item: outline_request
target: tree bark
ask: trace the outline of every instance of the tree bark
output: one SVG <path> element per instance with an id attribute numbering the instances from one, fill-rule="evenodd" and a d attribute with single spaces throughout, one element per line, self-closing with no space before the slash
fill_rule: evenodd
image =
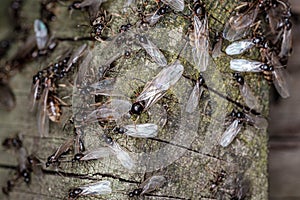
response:
<path id="1" fill-rule="evenodd" d="M 161 131 L 155 139 L 133 139 L 124 135 L 113 135 L 114 140 L 129 152 L 151 152 L 167 146 L 165 153 L 166 161 L 172 153 L 180 155 L 170 163 L 159 168 L 154 167 L 156 160 L 151 159 L 146 167 L 133 173 L 122 168 L 116 159 L 111 157 L 100 160 L 82 163 L 62 162 L 58 168 L 53 167 L 47 168 L 43 165 L 44 176 L 36 176 L 33 172 L 31 184 L 27 185 L 23 182 L 17 184 L 9 195 L 10 199 L 62 199 L 67 198 L 69 189 L 102 180 L 109 180 L 112 184 L 112 195 L 96 196 L 89 198 L 118 199 L 128 199 L 128 194 L 147 178 L 158 174 L 166 177 L 167 183 L 155 191 L 139 198 L 144 199 L 232 199 L 236 190 L 245 194 L 245 199 L 268 199 L 267 163 L 268 147 L 266 130 L 260 131 L 249 125 L 244 126 L 241 132 L 229 147 L 223 148 L 217 143 L 227 126 L 223 123 L 226 116 L 234 109 L 239 109 L 236 103 L 229 101 L 227 97 L 243 104 L 238 88 L 231 78 L 229 66 L 230 57 L 224 55 L 214 60 L 216 66 L 210 66 L 204 74 L 207 78 L 206 83 L 209 89 L 205 89 L 199 104 L 200 110 L 193 116 L 184 116 L 185 126 L 180 134 L 178 127 L 179 116 L 181 112 L 179 108 L 187 99 L 193 87 L 192 81 L 182 77 L 175 89 L 171 89 L 155 108 L 160 109 L 167 105 L 167 124 L 165 129 Z M 22 71 L 10 78 L 9 84 L 16 96 L 16 106 L 11 112 L 1 111 L 0 129 L 2 142 L 6 137 L 11 137 L 18 132 L 23 134 L 23 145 L 29 154 L 34 154 L 45 162 L 55 149 L 67 139 L 73 136 L 73 130 L 68 121 L 73 115 L 71 107 L 64 107 L 62 123 L 50 123 L 50 130 L 49 137 L 39 138 L 36 122 L 36 117 L 28 109 L 29 102 L 28 98 L 32 82 L 32 76 L 39 70 L 57 61 L 57 58 L 70 48 L 74 49 L 85 42 L 89 44 L 89 49 L 92 53 L 94 66 L 105 56 L 105 42 L 66 41 L 61 41 L 53 53 L 46 57 L 39 58 L 25 64 Z M 48 24 L 53 36 L 60 38 L 67 38 L 84 37 L 89 35 L 90 27 L 81 26 L 80 28 L 75 26 L 90 23 L 86 12 L 74 10 L 71 16 L 67 8 L 71 1 L 55 2 L 54 12 L 57 18 Z M 218 1 L 204 1 L 209 16 L 210 38 L 214 42 L 213 33 L 222 31 L 224 24 L 228 19 L 230 14 L 239 2 L 230 0 Z M 254 74 L 246 74 L 246 80 L 260 101 L 260 109 L 263 116 L 268 116 L 269 86 L 262 76 Z M 7 180 L 14 176 L 13 172 L 17 166 L 16 152 L 2 148 L 0 168 L 1 183 L 4 187 Z M 29 27 L 30 34 L 34 33 L 32 28 L 34 19 L 40 18 L 40 3 L 36 1 L 25 1 L 21 11 L 22 19 L 22 26 Z M 185 16 L 175 13 L 169 13 L 155 26 L 171 28 L 182 33 L 187 30 L 190 20 Z M 140 82 L 133 81 L 122 88 L 127 94 L 134 95 L 132 91 L 141 92 L 143 85 L 160 71 L 156 68 L 140 74 Z M 129 66 L 139 71 L 142 65 L 137 58 L 144 57 L 142 61 L 149 64 L 150 58 L 145 59 L 145 52 L 137 54 L 119 64 L 117 70 L 126 73 Z M 91 150 L 99 145 L 101 140 L 98 125 L 87 127 L 85 140 L 87 149 Z M 130 16 L 114 16 L 109 25 L 112 33 L 117 33 L 120 25 L 126 23 L 127 18 L 131 23 L 138 19 L 137 15 Z M 59 87 L 59 97 L 70 96 L 64 99 L 68 104 L 72 103 L 72 90 L 73 76 L 60 81 L 68 87 Z M 116 13 L 122 4 L 108 2 L 103 5 L 111 13 Z M 194 78 L 198 76 L 196 70 L 182 63 L 185 67 L 184 76 Z M 224 170 L 226 174 L 223 178 L 211 192 L 212 186 Z M 17 41 L 9 52 L 9 55 L 22 45 L 22 41 Z M 184 136 L 189 128 L 194 129 L 197 124 L 194 135 Z M 169 51 L 166 56 L 170 64 L 175 59 L 176 55 L 168 55 Z M 156 8 L 155 1 L 149 1 L 149 6 L 145 9 Z M 188 144 L 183 144 L 174 137 L 187 140 Z M 254 50 L 250 55 L 253 59 L 259 56 Z M 69 154 L 64 160 L 71 160 L 73 155 Z M 179 90 L 184 86 L 188 88 L 185 92 Z M 190 13 L 188 6 L 183 13 Z M 222 50 L 229 43 L 224 41 Z M 146 115 L 140 120 L 148 120 Z M 1 193 L 0 198 L 4 198 L 5 194 Z"/>

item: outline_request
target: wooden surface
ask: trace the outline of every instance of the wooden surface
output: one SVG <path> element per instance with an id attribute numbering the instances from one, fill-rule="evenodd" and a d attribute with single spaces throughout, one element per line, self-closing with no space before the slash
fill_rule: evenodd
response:
<path id="1" fill-rule="evenodd" d="M 109 159 L 82 164 L 65 162 L 58 168 L 45 169 L 44 177 L 32 176 L 32 183 L 28 187 L 23 183 L 17 186 L 10 195 L 10 199 L 61 199 L 66 198 L 69 189 L 78 186 L 104 179 L 112 182 L 113 194 L 102 197 L 106 199 L 127 199 L 127 193 L 138 186 L 145 178 L 152 175 L 161 174 L 167 177 L 168 183 L 156 192 L 142 198 L 149 199 L 195 199 L 206 198 L 229 199 L 231 191 L 236 187 L 234 181 L 240 176 L 250 184 L 250 190 L 247 199 L 267 199 L 267 136 L 265 132 L 261 132 L 252 127 L 248 126 L 232 145 L 224 149 L 218 145 L 218 140 L 224 129 L 223 123 L 210 123 L 213 119 L 201 114 L 201 124 L 192 143 L 185 147 L 177 146 L 173 152 L 184 152 L 180 158 L 164 168 L 146 173 L 130 173 L 121 168 L 115 160 Z M 1 142 L 5 137 L 24 132 L 24 145 L 29 153 L 33 153 L 44 161 L 66 138 L 72 136 L 72 129 L 61 131 L 64 125 L 72 115 L 72 108 L 64 108 L 64 116 L 61 123 L 57 124 L 50 123 L 50 138 L 37 138 L 36 119 L 28 110 L 28 95 L 31 87 L 32 75 L 45 66 L 52 62 L 68 48 L 78 46 L 81 42 L 62 42 L 52 55 L 44 59 L 40 59 L 27 65 L 24 70 L 12 78 L 10 83 L 17 97 L 17 107 L 11 112 L 0 111 L 0 132 Z M 84 24 L 88 22 L 87 16 L 76 10 L 70 18 L 64 4 L 59 4 L 57 13 L 58 19 L 50 25 L 51 29 L 56 36 L 65 37 L 71 37 L 86 33 L 75 28 L 77 24 Z M 211 78 L 208 82 L 212 84 L 214 88 L 229 95 L 234 99 L 239 99 L 237 89 L 229 77 L 228 63 L 230 58 L 224 56 L 216 61 L 216 69 L 210 68 L 207 76 Z M 200 103 L 200 108 L 213 105 L 211 111 L 216 119 L 220 119 L 230 112 L 235 106 L 212 92 L 206 92 L 203 98 L 207 100 Z M 149 151 L 165 144 L 160 141 L 151 140 L 143 141 L 119 136 L 115 136 L 120 144 L 130 151 L 145 149 Z M 13 174 L 11 167 L 16 166 L 16 152 L 1 149 L 0 170 L 1 184 L 5 183 Z M 246 76 L 252 88 L 256 88 L 259 95 L 263 114 L 266 115 L 268 108 L 268 86 L 261 76 L 253 75 Z M 229 16 L 231 10 L 235 7 L 236 1 L 206 1 L 208 11 L 213 13 L 214 17 L 222 21 Z M 211 193 L 208 188 L 221 170 L 225 170 L 227 174 L 226 180 L 216 193 Z M 171 123 L 176 123 L 176 110 L 171 110 L 174 116 L 170 115 L 168 121 L 168 131 L 162 132 L 160 140 L 169 140 L 177 131 Z M 37 16 L 36 4 L 27 0 L 24 12 L 26 17 L 24 21 L 31 24 Z M 148 64 L 150 59 L 144 59 L 142 65 L 137 65 L 136 59 L 131 58 L 130 62 L 124 63 L 124 69 L 128 65 L 134 68 Z M 91 51 L 98 57 L 103 56 L 96 52 L 101 49 L 99 43 L 89 43 L 90 47 L 95 46 Z M 150 70 L 149 74 L 145 71 L 141 79 L 150 80 L 157 71 Z M 188 95 L 182 97 L 173 89 L 171 97 L 183 102 Z M 182 78 L 179 85 L 188 85 L 192 89 L 192 83 Z M 220 29 L 222 25 L 211 19 L 209 25 L 216 24 L 215 29 Z M 97 136 L 90 134 L 90 140 L 94 141 L 99 140 Z M 68 94 L 69 90 L 61 88 L 60 94 Z M 188 124 L 192 124 L 196 121 L 191 118 Z M 176 23 L 171 16 L 169 19 L 172 23 Z M 67 159 L 71 159 L 72 155 L 68 155 Z M 225 7 L 229 12 L 224 12 Z M 62 25 L 67 25 L 63 30 Z M 138 83 L 141 88 L 143 83 Z M 65 100 L 71 102 L 71 98 Z M 0 198 L 5 197 L 1 193 Z M 87 145 L 88 149 L 92 147 Z"/>
<path id="2" fill-rule="evenodd" d="M 300 3 L 296 0 L 291 1 L 293 11 L 295 15 L 293 30 L 293 45 L 294 43 L 293 53 L 288 64 L 288 70 L 290 74 L 290 81 L 291 97 L 285 100 L 280 99 L 280 100 L 272 103 L 270 110 L 270 125 L 269 130 L 270 138 L 269 167 L 270 199 L 275 200 L 293 200 L 300 199 L 300 193 L 299 189 L 300 185 L 300 171 L 299 167 L 300 163 L 299 155 L 300 151 L 300 106 L 299 108 L 300 99 L 299 90 L 300 86 L 300 82 L 299 78 L 300 74 L 299 65 L 300 61 L 299 57 L 300 53 L 300 41 L 298 36 L 300 33 L 299 12 L 300 13 L 299 7 Z"/>

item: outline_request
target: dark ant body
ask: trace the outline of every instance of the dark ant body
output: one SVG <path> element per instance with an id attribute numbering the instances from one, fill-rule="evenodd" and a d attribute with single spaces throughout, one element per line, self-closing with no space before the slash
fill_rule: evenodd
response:
<path id="1" fill-rule="evenodd" d="M 107 24 L 108 25 L 111 22 L 112 18 L 111 14 L 110 16 L 105 10 L 102 14 L 98 15 L 98 17 L 91 22 L 92 28 L 91 37 L 92 37 L 99 41 L 102 41 L 102 34 L 104 30 L 108 28 Z"/>
<path id="2" fill-rule="evenodd" d="M 71 149 L 73 145 L 73 138 L 71 138 L 67 139 L 63 144 L 61 144 L 53 154 L 47 158 L 46 167 L 48 167 L 52 164 L 56 164 L 59 165 L 60 163 L 59 159 L 64 155 L 68 153 Z"/>
<path id="3" fill-rule="evenodd" d="M 222 170 L 221 171 L 216 177 L 215 180 L 211 181 L 211 185 L 209 189 L 211 192 L 213 191 L 223 183 L 225 179 L 227 174 L 226 171 Z"/>
<path id="4" fill-rule="evenodd" d="M 81 188 L 73 188 L 75 189 L 70 189 L 68 194 L 69 198 L 73 198 L 72 199 L 76 198 L 81 194 L 82 190 Z"/>
<path id="5" fill-rule="evenodd" d="M 143 189 L 141 188 L 137 188 L 139 189 L 134 189 L 132 192 L 128 193 L 129 198 L 130 197 L 139 196 L 141 193 Z"/>
<path id="6" fill-rule="evenodd" d="M 166 182 L 167 181 L 165 177 L 160 175 L 156 175 L 158 176 L 154 176 L 150 177 L 140 184 L 139 188 L 133 190 L 132 192 L 128 193 L 128 196 L 131 197 L 143 195 L 154 191 L 158 189 L 163 186 Z"/>
<path id="7" fill-rule="evenodd" d="M 133 103 L 131 108 L 130 113 L 131 114 L 141 115 L 141 114 L 144 110 L 145 106 L 145 102 L 143 101 L 139 102 L 137 102 Z"/>
<path id="8" fill-rule="evenodd" d="M 72 160 L 72 162 L 80 161 L 80 159 L 85 155 L 82 153 L 79 153 L 75 154 Z"/>
<path id="9" fill-rule="evenodd" d="M 5 148 L 10 149 L 12 148 L 17 149 L 21 148 L 23 146 L 22 144 L 22 140 L 18 137 L 20 136 L 15 136 L 17 137 L 10 138 L 6 138 L 3 142 L 2 144 Z"/>

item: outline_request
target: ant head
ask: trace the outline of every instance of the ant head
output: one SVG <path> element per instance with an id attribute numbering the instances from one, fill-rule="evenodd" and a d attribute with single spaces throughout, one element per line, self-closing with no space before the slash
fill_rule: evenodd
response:
<path id="1" fill-rule="evenodd" d="M 206 13 L 205 6 L 200 2 L 196 2 L 194 5 L 193 10 L 194 14 L 202 18 L 205 14 Z"/>
<path id="2" fill-rule="evenodd" d="M 205 82 L 205 80 L 202 75 L 200 75 L 199 79 L 199 83 L 201 87 Z"/>
<path id="3" fill-rule="evenodd" d="M 233 74 L 234 77 L 239 84 L 243 85 L 244 84 L 244 80 L 243 76 L 242 76 L 238 73 L 237 72 Z"/>
<path id="4" fill-rule="evenodd" d="M 132 114 L 134 114 L 139 115 L 143 112 L 145 104 L 144 106 L 143 102 L 136 102 L 133 104 L 132 105 L 130 112 Z"/>
<path id="5" fill-rule="evenodd" d="M 68 194 L 69 198 L 76 198 L 82 191 L 82 189 L 80 188 L 73 188 L 75 189 L 70 189 L 69 192 L 69 196 Z"/>

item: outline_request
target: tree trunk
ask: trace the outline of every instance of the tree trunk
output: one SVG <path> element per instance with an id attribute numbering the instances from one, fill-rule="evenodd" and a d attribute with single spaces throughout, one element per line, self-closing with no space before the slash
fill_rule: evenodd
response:
<path id="1" fill-rule="evenodd" d="M 148 199 L 242 199 L 237 196 L 245 196 L 245 199 L 267 199 L 268 195 L 267 168 L 267 134 L 265 129 L 261 131 L 249 125 L 245 125 L 237 137 L 229 147 L 224 148 L 219 145 L 220 137 L 228 125 L 223 122 L 233 109 L 242 109 L 237 107 L 243 104 L 237 85 L 233 84 L 229 67 L 229 62 L 231 58 L 223 54 L 203 73 L 207 86 L 200 100 L 199 111 L 189 115 L 183 113 L 181 109 L 186 102 L 193 87 L 193 82 L 188 78 L 195 79 L 200 75 L 189 63 L 182 62 L 185 68 L 184 76 L 147 114 L 142 115 L 140 120 L 146 122 L 153 120 L 161 120 L 161 116 L 167 113 L 167 123 L 154 139 L 136 139 L 123 135 L 109 134 L 120 146 L 131 154 L 145 152 L 142 156 L 137 158 L 135 165 L 140 166 L 132 171 L 124 169 L 114 156 L 98 160 L 81 163 L 61 162 L 60 166 L 46 168 L 43 163 L 44 176 L 38 176 L 33 172 L 31 182 L 28 186 L 22 181 L 15 186 L 9 194 L 10 199 L 62 199 L 67 197 L 69 189 L 93 183 L 99 180 L 109 180 L 112 185 L 112 193 L 108 195 L 94 196 L 90 198 L 117 199 L 128 199 L 128 193 L 139 187 L 141 182 L 154 175 L 164 175 L 168 182 L 155 191 L 139 198 Z M 70 15 L 67 7 L 72 1 L 60 1 L 52 4 L 56 7 L 51 8 L 56 15 L 56 19 L 48 24 L 51 34 L 61 39 L 55 51 L 47 56 L 25 63 L 20 72 L 9 78 L 9 83 L 16 97 L 16 107 L 10 112 L 1 110 L 0 128 L 2 141 L 7 137 L 11 137 L 18 133 L 23 133 L 23 145 L 26 149 L 28 154 L 34 154 L 44 162 L 66 139 L 74 136 L 72 125 L 68 122 L 74 113 L 74 105 L 80 103 L 74 98 L 77 92 L 72 93 L 75 73 L 59 81 L 67 87 L 59 87 L 58 96 L 68 104 L 73 104 L 73 107 L 63 107 L 63 116 L 60 123 L 50 123 L 50 130 L 49 137 L 40 138 L 37 129 L 36 116 L 28 110 L 29 102 L 28 98 L 32 82 L 32 77 L 37 71 L 46 67 L 51 63 L 55 63 L 62 54 L 68 49 L 75 49 L 83 43 L 87 43 L 93 59 L 88 67 L 94 68 L 111 55 L 109 42 L 71 40 L 67 38 L 86 37 L 89 33 L 91 26 L 76 26 L 90 23 L 87 12 L 76 10 Z M 129 83 L 120 82 L 116 90 L 121 89 L 122 94 L 131 98 L 134 103 L 134 93 L 141 92 L 146 82 L 150 80 L 161 70 L 144 51 L 136 51 L 130 58 L 119 61 L 109 74 L 113 77 L 119 76 L 120 80 L 124 81 L 123 73 L 130 77 L 134 76 Z M 173 63 L 181 48 L 171 43 L 173 39 L 178 41 L 176 33 L 185 34 L 188 29 L 190 19 L 183 15 L 171 12 L 165 15 L 155 27 L 173 29 L 166 38 L 160 34 L 168 34 L 163 31 L 151 32 L 151 38 L 159 37 L 164 39 L 155 41 L 165 55 L 169 63 Z M 230 14 L 239 2 L 230 0 L 218 1 L 208 1 L 204 2 L 208 13 L 211 42 L 216 32 L 222 32 L 224 24 L 228 19 Z M 249 73 L 245 76 L 247 81 L 260 101 L 260 110 L 263 116 L 267 116 L 268 111 L 269 89 L 267 82 L 259 75 Z M 123 2 L 113 3 L 109 1 L 102 5 L 113 15 L 107 31 L 110 35 L 117 33 L 121 24 L 136 22 L 139 17 L 137 13 L 128 16 L 122 15 L 118 16 L 114 15 L 123 6 Z M 2 185 L 6 186 L 6 181 L 15 176 L 14 172 L 17 168 L 17 152 L 3 149 L 1 155 L 0 172 Z M 26 0 L 23 4 L 21 11 L 21 23 L 23 28 L 29 28 L 29 35 L 34 34 L 33 25 L 33 20 L 40 17 L 40 2 Z M 87 150 L 91 150 L 103 144 L 101 136 L 104 132 L 96 123 L 85 128 L 85 145 Z M 14 53 L 18 47 L 22 46 L 22 41 L 17 40 L 13 45 L 7 57 Z M 150 8 L 157 8 L 155 1 L 150 1 L 144 13 L 151 13 Z M 61 160 L 70 161 L 75 154 L 69 153 Z M 253 60 L 259 56 L 254 50 L 251 55 Z M 187 16 L 191 13 L 187 5 L 184 12 Z M 222 50 L 229 43 L 224 41 Z M 3 24 L 2 30 L 11 24 Z M 170 45 L 175 48 L 173 52 L 169 49 Z M 1 193 L 0 198 L 4 198 L 5 194 Z M 225 178 L 220 178 L 225 171 Z M 23 37 L 19 35 L 18 39 Z"/>

